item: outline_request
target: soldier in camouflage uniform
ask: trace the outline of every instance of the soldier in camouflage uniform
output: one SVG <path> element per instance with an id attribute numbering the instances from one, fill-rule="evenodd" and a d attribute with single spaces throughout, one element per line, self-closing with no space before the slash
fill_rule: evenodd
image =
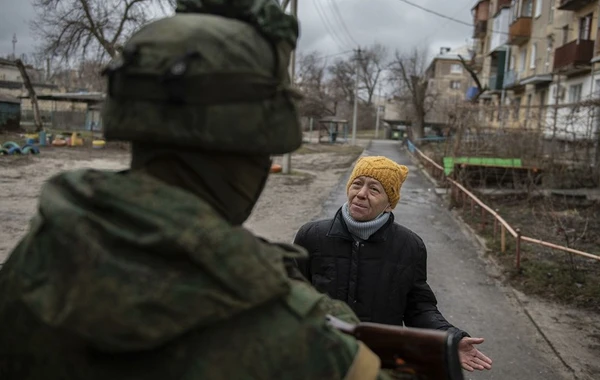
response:
<path id="1" fill-rule="evenodd" d="M 330 312 L 349 321 L 358 321 L 348 308 L 316 292 L 284 264 L 288 258 L 306 254 L 297 247 L 268 244 L 241 227 L 262 190 L 270 168 L 270 155 L 291 152 L 302 144 L 293 91 L 289 87 L 287 66 L 299 32 L 295 19 L 284 14 L 273 1 L 240 1 L 238 5 L 221 6 L 219 1 L 180 1 L 177 14 L 142 27 L 124 46 L 122 56 L 108 67 L 108 94 L 104 110 L 104 123 L 106 139 L 132 142 L 132 168 L 122 172 L 87 170 L 62 173 L 50 179 L 41 192 L 38 211 L 29 230 L 0 271 L 0 376 L 1 380 L 60 379 L 223 379 L 383 379 L 378 358 L 361 343 L 326 326 L 325 315 Z"/>

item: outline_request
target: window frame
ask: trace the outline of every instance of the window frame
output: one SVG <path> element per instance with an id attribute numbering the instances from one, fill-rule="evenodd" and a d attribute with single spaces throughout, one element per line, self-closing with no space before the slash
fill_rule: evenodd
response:
<path id="1" fill-rule="evenodd" d="M 461 64 L 457 63 L 452 63 L 450 67 L 450 73 L 453 74 L 463 74 L 463 68 Z M 455 67 L 459 68 L 457 69 L 459 70 L 454 70 Z"/>

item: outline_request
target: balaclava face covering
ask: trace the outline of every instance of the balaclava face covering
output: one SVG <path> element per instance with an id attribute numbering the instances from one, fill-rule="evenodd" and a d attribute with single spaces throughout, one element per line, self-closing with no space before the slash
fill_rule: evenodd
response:
<path id="1" fill-rule="evenodd" d="M 240 225 L 248 218 L 262 191 L 267 180 L 271 163 L 270 156 L 266 155 L 248 156 L 201 152 L 172 147 L 163 147 L 158 145 L 137 143 L 133 142 L 132 147 L 132 170 L 141 170 L 169 184 L 190 192 L 203 199 L 216 209 L 221 215 L 233 225 Z"/>

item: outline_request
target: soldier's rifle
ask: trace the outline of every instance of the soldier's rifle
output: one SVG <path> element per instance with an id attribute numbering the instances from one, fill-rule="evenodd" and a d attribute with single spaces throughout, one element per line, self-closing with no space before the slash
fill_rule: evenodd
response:
<path id="1" fill-rule="evenodd" d="M 464 380 L 461 366 L 458 355 L 458 344 L 450 333 L 436 330 L 403 327 L 388 325 L 362 322 L 357 324 L 350 324 L 332 316 L 327 316 L 328 323 L 333 327 L 342 332 L 353 336 L 364 343 L 380 358 L 382 367 L 388 369 L 415 375 L 420 379 L 433 380 Z"/>

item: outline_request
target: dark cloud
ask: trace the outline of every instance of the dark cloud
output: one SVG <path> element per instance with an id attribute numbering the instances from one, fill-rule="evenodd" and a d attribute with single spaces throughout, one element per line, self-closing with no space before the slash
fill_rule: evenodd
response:
<path id="1" fill-rule="evenodd" d="M 455 47 L 465 44 L 472 32 L 471 28 L 444 19 L 411 6 L 399 0 L 298 0 L 301 31 L 299 50 L 304 52 L 315 50 L 324 55 L 349 50 L 356 47 L 357 43 L 363 46 L 378 42 L 388 47 L 390 51 L 399 50 L 408 50 L 415 46 L 427 46 L 432 53 L 438 51 L 441 46 Z M 34 18 L 34 11 L 30 0 L 0 0 L 9 3 L 0 14 L 0 57 L 12 53 L 12 36 L 16 32 L 18 41 L 16 51 L 17 55 L 34 52 L 35 41 L 28 24 Z M 466 22 L 472 22 L 470 10 L 475 0 L 411 0 L 422 6 Z M 344 29 L 338 17 L 342 18 L 348 31 Z"/>
<path id="2" fill-rule="evenodd" d="M 465 44 L 472 32 L 471 28 L 436 16 L 398 0 L 299 0 L 299 16 L 302 27 L 302 32 L 299 50 L 304 51 L 316 50 L 328 54 L 355 48 L 357 43 L 363 46 L 378 42 L 388 47 L 390 51 L 401 50 L 409 50 L 415 46 L 425 46 L 432 52 L 437 52 L 441 46 L 456 47 Z M 468 23 L 472 22 L 471 9 L 475 0 L 412 0 L 417 4 Z M 340 21 L 341 16 L 348 31 L 345 30 Z M 337 6 L 333 6 L 333 1 Z"/>

